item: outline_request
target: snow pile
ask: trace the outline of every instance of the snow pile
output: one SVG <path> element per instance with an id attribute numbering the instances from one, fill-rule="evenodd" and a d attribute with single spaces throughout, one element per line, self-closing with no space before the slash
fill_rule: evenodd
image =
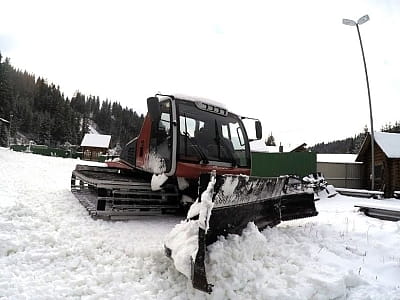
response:
<path id="1" fill-rule="evenodd" d="M 216 180 L 215 176 L 211 176 L 210 182 L 208 184 L 207 188 L 201 195 L 201 199 L 199 215 L 199 227 L 207 232 L 209 228 L 209 222 L 212 211 L 212 209 L 214 204 L 212 200 L 213 193 Z"/>
<path id="2" fill-rule="evenodd" d="M 167 181 L 168 178 L 169 177 L 164 174 L 166 173 L 162 173 L 160 174 L 153 174 L 151 181 L 151 188 L 154 192 L 155 191 L 161 190 L 163 184 Z"/>
<path id="3" fill-rule="evenodd" d="M 198 242 L 199 228 L 201 228 L 207 232 L 209 225 L 209 221 L 213 205 L 212 198 L 214 186 L 216 181 L 215 176 L 212 176 L 206 190 L 201 194 L 201 202 L 197 199 L 191 206 L 188 212 L 186 220 L 176 225 L 170 233 L 166 236 L 165 243 L 166 247 L 171 250 L 171 256 L 174 262 L 176 269 L 190 279 L 191 277 L 191 260 L 195 261 L 198 249 Z M 197 220 L 190 220 L 196 216 L 199 216 Z"/>
<path id="4" fill-rule="evenodd" d="M 194 262 L 198 249 L 198 242 L 199 224 L 198 220 L 187 221 L 185 220 L 175 226 L 172 230 L 167 236 L 165 242 L 165 246 L 171 250 L 171 257 L 176 269 L 183 274 L 189 279 L 191 278 L 191 258 Z"/>
<path id="5" fill-rule="evenodd" d="M 338 195 L 333 198 L 320 200 L 316 203 L 321 216 L 313 218 L 286 222 L 277 227 L 259 232 L 251 222 L 241 236 L 231 235 L 209 246 L 209 260 L 206 265 L 209 281 L 215 284 L 213 294 L 218 298 L 244 298 L 250 294 L 255 299 L 399 299 L 400 291 L 400 255 L 396 249 L 400 244 L 400 224 L 364 217 L 353 208 L 355 199 Z"/>
<path id="6" fill-rule="evenodd" d="M 260 232 L 250 223 L 242 236 L 231 235 L 216 242 L 208 247 L 206 269 L 209 281 L 215 285 L 211 295 L 194 290 L 189 280 L 175 269 L 173 262 L 164 255 L 163 242 L 166 236 L 182 219 L 173 216 L 143 217 L 127 222 L 109 222 L 91 219 L 70 191 L 70 175 L 76 164 L 82 161 L 13 152 L 0 147 L 0 299 L 221 299 L 400 299 L 400 222 L 384 221 L 367 217 L 352 206 L 361 199 L 339 195 L 316 202 L 319 213 L 317 217 L 282 223 L 277 227 Z M 194 244 L 186 239 L 182 238 L 181 243 Z M 189 231 L 188 238 L 196 235 Z M 197 231 L 194 223 L 192 232 Z"/>
<path id="7" fill-rule="evenodd" d="M 321 190 L 317 191 L 314 195 L 314 200 L 317 200 L 323 198 L 332 197 L 336 195 L 337 195 L 338 192 L 337 192 L 335 187 L 332 185 L 327 185 Z"/>

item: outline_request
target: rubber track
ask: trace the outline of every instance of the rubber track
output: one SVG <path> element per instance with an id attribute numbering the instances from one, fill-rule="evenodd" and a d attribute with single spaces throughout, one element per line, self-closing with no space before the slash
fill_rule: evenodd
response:
<path id="1" fill-rule="evenodd" d="M 150 185 L 150 181 L 137 177 L 134 173 L 131 177 L 125 174 L 119 174 L 117 169 L 83 166 L 79 166 L 72 172 L 71 181 L 71 190 L 92 217 L 96 219 L 99 218 L 107 220 L 122 220 L 133 219 L 137 216 L 148 215 L 158 215 L 166 213 L 175 213 L 179 211 L 179 193 L 175 187 L 171 187 L 167 190 L 152 191 Z"/>

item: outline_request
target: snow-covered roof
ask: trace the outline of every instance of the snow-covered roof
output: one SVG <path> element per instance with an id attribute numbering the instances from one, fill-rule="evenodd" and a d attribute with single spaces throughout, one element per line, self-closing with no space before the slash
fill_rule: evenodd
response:
<path id="1" fill-rule="evenodd" d="M 91 134 L 85 134 L 85 135 L 82 141 L 81 146 L 88 147 L 107 148 L 108 148 L 110 143 L 111 137 L 111 135 Z"/>
<path id="2" fill-rule="evenodd" d="M 253 152 L 269 152 L 264 140 L 257 140 L 250 142 L 250 150 Z"/>
<path id="3" fill-rule="evenodd" d="M 225 104 L 222 103 L 217 101 L 202 97 L 186 95 L 184 94 L 175 93 L 173 94 L 167 94 L 174 97 L 175 98 L 189 101 L 196 102 L 201 102 L 213 105 L 214 106 L 228 110 Z"/>
<path id="4" fill-rule="evenodd" d="M 361 162 L 356 162 L 357 154 L 317 154 L 317 162 L 336 163 L 359 163 Z"/>
<path id="5" fill-rule="evenodd" d="M 265 141 L 266 140 L 260 139 L 262 140 L 257 140 L 250 142 L 250 150 L 253 152 L 261 152 L 276 153 L 280 152 L 279 150 L 280 146 L 266 146 Z M 297 148 L 306 144 L 303 144 L 294 146 L 290 145 L 283 145 L 283 152 L 291 152 Z"/>
<path id="6" fill-rule="evenodd" d="M 396 133 L 376 132 L 374 132 L 374 137 L 375 141 L 386 155 L 389 158 L 400 158 L 400 134 Z"/>

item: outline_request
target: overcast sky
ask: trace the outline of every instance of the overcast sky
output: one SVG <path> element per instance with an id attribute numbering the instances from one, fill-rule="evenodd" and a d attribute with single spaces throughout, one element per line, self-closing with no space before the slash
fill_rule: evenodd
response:
<path id="1" fill-rule="evenodd" d="M 59 86 L 66 96 L 71 97 L 77 89 L 86 95 L 97 95 L 103 100 L 107 98 L 142 113 L 146 112 L 146 98 L 157 92 L 168 93 L 181 93 L 209 98 L 224 103 L 232 111 L 242 115 L 258 118 L 263 122 L 264 137 L 272 132 L 278 142 L 285 144 L 296 144 L 305 142 L 310 146 L 318 142 L 346 138 L 362 131 L 364 126 L 369 124 L 368 98 L 361 52 L 356 27 L 342 25 L 343 17 L 355 20 L 368 13 L 371 20 L 360 26 L 369 73 L 375 130 L 379 130 L 385 123 L 400 121 L 400 0 L 353 1 L 349 0 L 315 1 L 308 0 L 256 1 L 97 1 L 34 1 L 0 0 L 1 13 L 0 24 L 0 52 L 11 59 L 12 65 L 44 78 Z"/>

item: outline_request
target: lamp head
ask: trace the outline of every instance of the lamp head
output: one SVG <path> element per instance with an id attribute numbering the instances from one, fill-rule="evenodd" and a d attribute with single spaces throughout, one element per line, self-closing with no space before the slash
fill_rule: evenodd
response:
<path id="1" fill-rule="evenodd" d="M 368 21 L 369 20 L 369 16 L 367 15 L 366 15 L 362 17 L 356 22 L 360 25 Z"/>
<path id="2" fill-rule="evenodd" d="M 342 21 L 344 25 L 355 26 L 357 23 L 355 21 L 348 19 L 343 19 L 343 21 Z"/>

